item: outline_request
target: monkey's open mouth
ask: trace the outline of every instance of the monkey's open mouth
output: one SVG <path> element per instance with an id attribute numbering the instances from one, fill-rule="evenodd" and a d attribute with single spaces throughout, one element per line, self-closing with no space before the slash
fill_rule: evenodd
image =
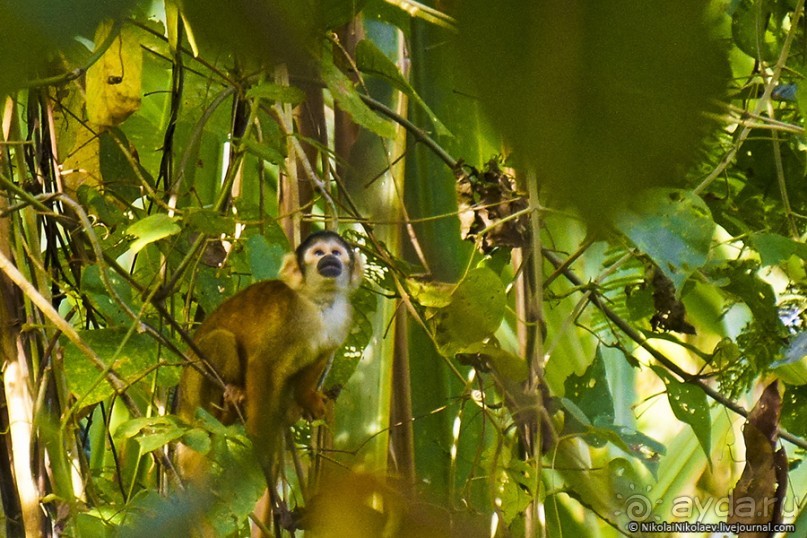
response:
<path id="1" fill-rule="evenodd" d="M 342 264 L 340 260 L 334 256 L 325 256 L 317 263 L 317 270 L 321 276 L 334 278 L 340 276 L 342 269 Z"/>

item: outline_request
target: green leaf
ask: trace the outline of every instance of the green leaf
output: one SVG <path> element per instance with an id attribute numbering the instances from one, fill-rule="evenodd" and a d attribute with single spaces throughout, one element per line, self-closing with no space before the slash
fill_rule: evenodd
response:
<path id="1" fill-rule="evenodd" d="M 126 229 L 126 233 L 137 238 L 130 246 L 132 252 L 137 253 L 147 245 L 180 232 L 182 228 L 175 222 L 177 218 L 160 213 L 143 218 L 131 225 Z"/>
<path id="2" fill-rule="evenodd" d="M 650 471 L 653 476 L 657 475 L 659 463 L 659 456 L 666 454 L 666 447 L 662 444 L 654 439 L 638 431 L 622 426 L 606 423 L 604 424 L 595 424 L 592 433 L 602 436 L 610 442 L 627 453 L 639 458 L 643 465 Z"/>
<path id="3" fill-rule="evenodd" d="M 480 357 L 487 361 L 489 366 L 499 377 L 504 382 L 516 384 L 525 382 L 529 374 L 529 369 L 527 363 L 523 358 L 492 344 L 491 342 L 476 342 L 458 352 L 476 357 Z"/>
<path id="4" fill-rule="evenodd" d="M 116 301 L 112 299 L 101 278 L 100 267 L 96 265 L 90 265 L 83 270 L 81 277 L 81 290 L 88 298 L 93 305 L 102 314 L 109 325 L 126 325 L 132 321 L 130 317 Z M 132 288 L 122 277 L 108 269 L 107 277 L 118 297 L 132 308 Z"/>
<path id="5" fill-rule="evenodd" d="M 481 341 L 490 336 L 499 328 L 504 315 L 506 304 L 505 288 L 500 278 L 492 270 L 483 267 L 471 270 L 452 293 L 450 304 L 439 311 L 435 318 L 438 342 L 444 355 L 451 356 L 472 343 Z"/>
<path id="6" fill-rule="evenodd" d="M 455 43 L 462 56 L 456 59 L 456 69 L 467 70 L 469 82 L 476 82 L 472 98 L 488 110 L 488 116 L 505 137 L 521 163 L 540 172 L 541 185 L 559 204 L 573 205 L 592 230 L 601 227 L 643 188 L 671 186 L 701 157 L 705 137 L 717 130 L 718 103 L 723 101 L 731 75 L 726 46 L 715 30 L 717 16 L 707 13 L 708 3 L 698 0 L 663 2 L 629 0 L 581 3 L 573 9 L 565 2 L 525 0 L 501 5 L 484 0 L 464 0 L 452 12 L 458 19 L 461 37 Z"/>
<path id="7" fill-rule="evenodd" d="M 789 258 L 794 255 L 807 260 L 807 247 L 804 243 L 795 241 L 781 235 L 773 233 L 757 233 L 752 235 L 748 238 L 755 250 L 759 253 L 761 262 L 763 266 L 775 265 L 785 261 Z"/>
<path id="8" fill-rule="evenodd" d="M 218 212 L 211 209 L 195 208 L 188 208 L 185 213 L 184 217 L 184 221 L 187 225 L 196 230 L 207 235 L 216 236 L 223 234 L 233 234 L 235 227 L 235 222 L 233 218 L 224 216 Z"/>
<path id="9" fill-rule="evenodd" d="M 774 61 L 778 56 L 777 45 L 771 34 L 766 31 L 768 26 L 767 21 L 768 14 L 766 8 L 762 6 L 763 2 L 759 2 L 752 0 L 740 0 L 733 14 L 731 27 L 734 44 L 742 51 L 753 58 L 768 61 Z"/>
<path id="10" fill-rule="evenodd" d="M 109 226 L 115 226 L 126 221 L 126 217 L 119 207 L 113 203 L 109 202 L 98 190 L 83 183 L 78 189 L 76 194 L 80 203 L 89 209 L 91 213 L 97 215 L 100 220 Z"/>
<path id="11" fill-rule="evenodd" d="M 269 82 L 263 82 L 250 88 L 245 95 L 249 98 L 261 98 L 284 103 L 288 103 L 295 106 L 301 103 L 305 100 L 305 93 L 297 87 L 280 85 Z"/>
<path id="12" fill-rule="evenodd" d="M 784 351 L 784 357 L 777 361 L 773 362 L 770 366 L 776 376 L 785 382 L 791 385 L 807 385 L 807 332 L 801 332 L 794 337 Z"/>
<path id="13" fill-rule="evenodd" d="M 107 365 L 112 367 L 126 382 L 136 382 L 159 364 L 159 344 L 146 334 L 131 334 L 126 338 L 127 330 L 115 328 L 79 331 L 81 337 L 98 355 Z M 64 367 L 70 391 L 81 400 L 82 405 L 86 406 L 101 401 L 115 393 L 114 389 L 104 379 L 100 378 L 100 371 L 71 341 L 65 345 L 64 356 Z M 172 386 L 178 382 L 180 368 L 173 366 L 160 366 L 157 380 L 161 386 Z"/>
<path id="14" fill-rule="evenodd" d="M 639 250 L 648 255 L 673 283 L 678 297 L 684 283 L 691 274 L 706 262 L 715 225 L 708 208 L 701 198 L 689 192 L 676 189 L 659 189 L 646 190 L 615 222 L 617 229 L 628 237 Z"/>
<path id="15" fill-rule="evenodd" d="M 260 143 L 249 138 L 242 138 L 238 140 L 250 153 L 272 164 L 279 165 L 283 164 L 285 160 L 285 157 L 282 152 L 265 143 Z"/>
<path id="16" fill-rule="evenodd" d="M 75 524 L 79 536 L 87 536 L 95 538 L 112 538 L 117 536 L 116 528 L 110 523 L 109 514 L 102 514 L 96 513 L 101 510 L 94 509 L 87 512 L 76 513 Z M 110 510 L 114 512 L 114 509 Z"/>
<path id="17" fill-rule="evenodd" d="M 788 387 L 783 396 L 781 416 L 781 425 L 789 432 L 802 438 L 807 436 L 807 421 L 804 420 L 805 406 L 805 402 L 807 402 L 807 385 Z"/>
<path id="18" fill-rule="evenodd" d="M 201 428 L 192 428 L 183 435 L 181 439 L 182 443 L 191 449 L 202 454 L 208 453 L 212 446 L 209 432 Z"/>
<path id="19" fill-rule="evenodd" d="M 664 382 L 667 390 L 668 400 L 675 416 L 680 420 L 691 426 L 707 458 L 710 459 L 711 447 L 711 420 L 708 403 L 704 392 L 698 386 L 680 382 L 671 376 L 666 370 L 658 366 L 650 366 Z"/>
<path id="20" fill-rule="evenodd" d="M 410 277 L 406 280 L 408 290 L 414 300 L 422 306 L 429 308 L 445 308 L 451 303 L 451 292 L 457 287 L 453 284 L 441 282 L 425 281 Z"/>
<path id="21" fill-rule="evenodd" d="M 572 433 L 586 431 L 590 426 L 591 422 L 600 423 L 613 423 L 615 415 L 613 398 L 608 384 L 604 362 L 601 355 L 600 348 L 598 348 L 594 359 L 582 376 L 570 375 L 564 383 L 565 393 L 565 399 L 572 401 L 586 417 L 586 422 L 581 422 L 576 414 L 572 415 L 573 421 L 566 421 L 565 430 Z M 587 436 L 586 441 L 593 446 L 603 446 L 606 442 L 593 436 Z"/>
<path id="22" fill-rule="evenodd" d="M 355 87 L 353 82 L 329 59 L 324 58 L 321 64 L 321 75 L 333 97 L 341 108 L 350 115 L 357 124 L 384 138 L 393 138 L 395 134 L 395 127 L 392 122 L 381 117 L 364 104 Z"/>
<path id="23" fill-rule="evenodd" d="M 163 447 L 169 443 L 183 437 L 187 432 L 187 427 L 182 425 L 175 416 L 164 416 L 142 417 L 132 419 L 120 425 L 115 434 L 127 438 L 134 438 L 140 446 L 141 455 Z"/>
<path id="24" fill-rule="evenodd" d="M 359 69 L 365 73 L 378 76 L 386 80 L 397 89 L 407 95 L 425 112 L 439 136 L 453 136 L 448 129 L 417 93 L 403 76 L 395 64 L 371 41 L 366 39 L 359 42 L 356 47 L 356 62 Z"/>
<path id="25" fill-rule="evenodd" d="M 238 290 L 238 279 L 227 273 L 211 267 L 202 267 L 196 276 L 196 282 L 195 295 L 196 299 L 205 312 L 212 312 L 227 298 L 233 295 Z"/>
<path id="26" fill-rule="evenodd" d="M 246 248 L 249 258 L 252 275 L 255 280 L 261 280 L 275 278 L 277 275 L 281 265 L 283 257 L 286 252 L 284 246 L 276 243 L 269 243 L 265 237 L 256 234 L 250 237 L 246 243 Z"/>

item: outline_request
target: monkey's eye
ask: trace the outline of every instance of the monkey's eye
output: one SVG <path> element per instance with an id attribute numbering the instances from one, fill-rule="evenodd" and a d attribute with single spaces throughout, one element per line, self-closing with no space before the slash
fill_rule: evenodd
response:
<path id="1" fill-rule="evenodd" d="M 339 256 L 341 256 L 342 252 L 342 251 L 338 249 L 334 249 L 331 254 L 338 257 Z"/>
<path id="2" fill-rule="evenodd" d="M 325 251 L 323 249 L 319 248 L 318 248 L 313 251 L 313 254 L 318 257 L 325 255 Z"/>

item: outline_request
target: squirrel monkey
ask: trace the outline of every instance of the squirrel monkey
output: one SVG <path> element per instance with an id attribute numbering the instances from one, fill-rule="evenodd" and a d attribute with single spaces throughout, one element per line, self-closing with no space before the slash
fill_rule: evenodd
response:
<path id="1" fill-rule="evenodd" d="M 205 358 L 225 383 L 224 390 L 194 368 L 186 367 L 180 383 L 178 413 L 183 419 L 192 420 L 197 407 L 202 407 L 227 425 L 239 419 L 238 409 L 243 410 L 246 429 L 268 480 L 272 480 L 272 461 L 281 447 L 284 429 L 302 415 L 312 420 L 324 416 L 326 398 L 319 390 L 319 383 L 335 352 L 343 343 L 351 328 L 352 310 L 349 295 L 362 283 L 363 263 L 347 242 L 334 232 L 320 231 L 312 234 L 292 253 L 285 255 L 278 279 L 255 283 L 228 299 L 209 315 L 196 332 L 194 339 Z M 180 473 L 188 480 L 204 480 L 205 468 L 204 456 L 180 445 L 177 455 Z"/>

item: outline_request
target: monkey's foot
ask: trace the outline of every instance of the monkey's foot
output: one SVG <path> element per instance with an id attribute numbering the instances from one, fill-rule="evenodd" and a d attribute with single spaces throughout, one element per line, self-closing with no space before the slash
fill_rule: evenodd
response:
<path id="1" fill-rule="evenodd" d="M 328 399 L 321 391 L 312 390 L 302 395 L 298 400 L 298 402 L 303 411 L 303 416 L 308 420 L 316 420 L 324 417 L 326 413 L 326 403 Z"/>

